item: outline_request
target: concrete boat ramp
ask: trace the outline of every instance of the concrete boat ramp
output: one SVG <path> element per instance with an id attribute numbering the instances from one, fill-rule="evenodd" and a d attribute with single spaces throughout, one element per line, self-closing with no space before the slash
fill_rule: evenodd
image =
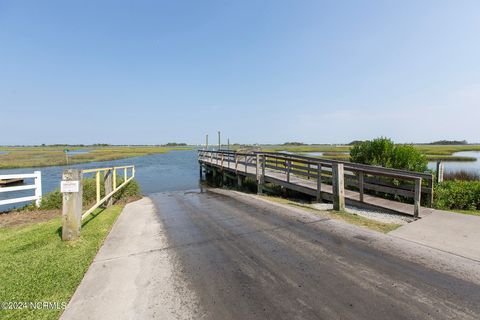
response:
<path id="1" fill-rule="evenodd" d="M 256 196 L 223 190 L 158 193 L 126 206 L 63 314 L 62 319 L 369 319 L 480 319 L 480 269 L 478 243 L 480 219 L 438 212 L 394 231 L 391 235 L 372 231 L 296 208 L 263 200 L 259 201 Z"/>

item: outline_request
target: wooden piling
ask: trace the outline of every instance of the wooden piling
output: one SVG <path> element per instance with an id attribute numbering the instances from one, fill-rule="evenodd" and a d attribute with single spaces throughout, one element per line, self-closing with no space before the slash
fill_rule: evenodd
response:
<path id="1" fill-rule="evenodd" d="M 108 170 L 105 172 L 104 179 L 104 183 L 105 195 L 106 195 L 110 194 L 113 190 L 113 170 Z M 112 206 L 113 202 L 113 197 L 111 197 L 105 202 L 105 206 L 108 207 Z"/>
<path id="2" fill-rule="evenodd" d="M 442 161 L 437 161 L 436 166 L 436 179 L 437 183 L 439 183 L 443 182 L 444 178 L 444 162 Z"/>
<path id="3" fill-rule="evenodd" d="M 341 211 L 345 210 L 345 201 L 344 178 L 344 168 L 343 164 L 339 163 L 334 163 L 332 166 L 333 184 L 332 182 L 333 192 L 333 209 L 337 211 Z"/>
<path id="4" fill-rule="evenodd" d="M 62 224 L 62 240 L 74 240 L 79 238 L 80 234 L 82 215 L 82 200 L 83 196 L 82 183 L 82 174 L 81 170 L 75 169 L 67 169 L 63 171 L 62 181 L 78 181 L 78 192 L 64 192 L 63 195 Z"/>

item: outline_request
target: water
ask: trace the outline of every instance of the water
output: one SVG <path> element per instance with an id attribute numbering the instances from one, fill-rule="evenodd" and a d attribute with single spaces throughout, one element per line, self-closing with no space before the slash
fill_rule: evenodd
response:
<path id="1" fill-rule="evenodd" d="M 452 154 L 456 156 L 475 157 L 478 160 L 474 161 L 444 161 L 445 171 L 455 171 L 464 170 L 469 172 L 473 172 L 480 173 L 480 151 L 464 151 L 462 152 L 457 152 Z M 436 170 L 436 161 L 431 161 L 428 165 L 430 169 Z"/>
<path id="2" fill-rule="evenodd" d="M 0 151 L 0 155 L 6 154 L 9 152 L 5 151 Z"/>
<path id="3" fill-rule="evenodd" d="M 197 158 L 197 151 L 193 150 L 187 150 L 185 151 L 173 151 L 163 154 L 158 154 L 125 159 L 109 161 L 87 163 L 68 166 L 57 166 L 37 168 L 5 169 L 0 171 L 0 175 L 4 174 L 19 173 L 30 173 L 37 170 L 42 172 L 42 192 L 45 194 L 59 188 L 60 183 L 63 170 L 67 168 L 79 168 L 83 169 L 129 165 L 133 164 L 136 168 L 135 176 L 141 187 L 142 191 L 146 195 L 157 192 L 187 190 L 198 188 L 199 182 L 199 172 Z M 8 194 L 9 198 L 33 195 L 33 190 L 28 191 L 0 193 L 0 199 L 6 199 Z M 0 206 L 0 211 L 3 211 L 24 205 L 20 204 Z M 32 184 L 31 180 L 25 183 Z M 122 170 L 119 174 L 123 174 Z"/>
<path id="4" fill-rule="evenodd" d="M 87 154 L 91 152 L 91 150 L 81 149 L 83 150 L 71 150 L 67 151 L 67 154 L 70 155 L 75 156 L 73 155 Z"/>

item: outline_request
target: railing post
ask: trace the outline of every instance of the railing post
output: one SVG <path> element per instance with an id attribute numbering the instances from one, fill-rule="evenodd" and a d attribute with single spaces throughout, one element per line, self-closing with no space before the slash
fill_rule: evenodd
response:
<path id="1" fill-rule="evenodd" d="M 265 168 L 266 156 L 264 155 L 259 156 L 257 153 L 257 182 L 258 186 L 257 191 L 258 194 L 262 194 L 263 192 L 265 181 Z M 261 167 L 261 172 L 259 172 L 259 164 Z M 260 164 L 259 162 L 260 160 Z"/>
<path id="2" fill-rule="evenodd" d="M 82 216 L 82 199 L 83 195 L 82 184 L 82 174 L 81 170 L 75 169 L 67 169 L 63 171 L 62 181 L 69 181 L 74 183 L 72 184 L 78 183 L 78 187 L 77 192 L 63 192 L 62 222 L 62 240 L 75 240 L 80 236 L 80 232 Z"/>
<path id="3" fill-rule="evenodd" d="M 443 182 L 444 178 L 444 162 L 442 161 L 437 161 L 436 166 L 436 179 L 437 183 L 439 183 Z"/>
<path id="4" fill-rule="evenodd" d="M 35 188 L 35 195 L 36 199 L 35 201 L 36 207 L 40 207 L 41 203 L 42 193 L 42 186 L 41 175 L 41 171 L 34 171 L 34 173 L 36 176 L 34 180 Z"/>
<path id="5" fill-rule="evenodd" d="M 321 173 L 322 171 L 322 167 L 320 163 L 318 163 L 317 166 L 317 188 L 316 201 L 318 202 L 322 202 L 321 188 L 322 182 L 322 177 Z"/>
<path id="6" fill-rule="evenodd" d="M 259 157 L 260 157 L 258 153 L 256 155 L 256 173 L 255 171 L 257 183 L 259 182 L 259 178 L 260 168 L 259 169 L 260 164 Z"/>
<path id="7" fill-rule="evenodd" d="M 106 171 L 104 177 L 104 181 L 105 195 L 107 195 L 113 192 L 113 170 L 111 169 Z M 106 207 L 110 207 L 113 203 L 113 196 L 106 201 L 105 205 Z"/>
<path id="8" fill-rule="evenodd" d="M 235 171 L 237 174 L 238 162 L 238 157 L 236 153 L 234 154 L 235 164 Z"/>
<path id="9" fill-rule="evenodd" d="M 414 218 L 417 219 L 419 215 L 420 211 L 421 201 L 421 194 L 422 182 L 422 178 L 419 178 L 415 179 L 415 186 L 414 205 Z"/>
<path id="10" fill-rule="evenodd" d="M 124 171 L 124 183 L 127 179 L 127 169 L 125 166 Z"/>
<path id="11" fill-rule="evenodd" d="M 343 164 L 339 163 L 334 163 L 332 166 L 332 170 L 333 180 L 332 184 L 333 190 L 333 209 L 337 211 L 341 211 L 345 210 L 345 200 L 344 193 L 345 195 L 344 184 L 344 169 Z"/>
<path id="12" fill-rule="evenodd" d="M 113 190 L 116 190 L 117 188 L 117 179 L 116 181 L 117 176 L 116 172 L 116 168 L 114 166 L 113 171 L 113 176 L 112 174 L 113 182 Z"/>
<path id="13" fill-rule="evenodd" d="M 290 182 L 290 178 L 291 164 L 291 160 L 287 160 L 287 180 L 288 184 Z"/>
<path id="14" fill-rule="evenodd" d="M 224 153 L 221 153 L 221 166 L 223 169 L 224 159 Z"/>
<path id="15" fill-rule="evenodd" d="M 100 171 L 97 171 L 95 175 L 96 183 L 96 203 L 99 203 L 101 199 L 101 195 L 100 190 L 101 192 L 100 183 Z"/>
<path id="16" fill-rule="evenodd" d="M 358 174 L 359 192 L 359 198 L 360 202 L 364 202 L 364 172 L 362 171 L 361 170 Z"/>

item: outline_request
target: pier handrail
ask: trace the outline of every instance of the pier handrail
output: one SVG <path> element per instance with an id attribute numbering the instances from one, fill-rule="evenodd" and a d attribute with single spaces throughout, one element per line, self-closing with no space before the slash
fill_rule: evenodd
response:
<path id="1" fill-rule="evenodd" d="M 276 152 L 267 152 L 257 151 L 248 153 L 222 150 L 199 150 L 199 160 L 207 159 L 223 168 L 225 162 L 235 162 L 235 171 L 238 164 L 245 165 L 245 173 L 248 167 L 256 166 L 257 175 L 260 167 L 264 171 L 264 167 L 285 173 L 289 182 L 291 173 L 307 179 L 317 179 L 321 181 L 323 175 L 323 183 L 332 179 L 332 167 L 340 163 L 344 169 L 345 188 L 353 188 L 359 192 L 362 203 L 365 189 L 377 193 L 390 194 L 395 198 L 399 196 L 413 199 L 414 205 L 419 208 L 422 193 L 426 195 L 426 206 L 432 206 L 433 200 L 433 174 L 414 172 L 405 170 L 353 163 L 345 161 L 341 161 Z M 414 217 L 417 217 L 419 209 L 415 209 Z"/>
<path id="2" fill-rule="evenodd" d="M 82 221 L 96 209 L 101 205 L 106 203 L 107 207 L 113 204 L 112 198 L 114 194 L 126 186 L 135 176 L 135 165 L 122 166 L 86 169 L 82 170 L 76 169 L 66 169 L 63 174 L 62 181 L 63 204 L 62 215 L 62 240 L 73 240 L 78 238 L 80 234 L 80 230 L 82 226 Z M 84 175 L 95 174 L 95 188 L 96 194 L 95 203 L 83 213 L 83 193 L 82 180 Z M 117 186 L 117 170 L 123 170 L 123 182 Z M 104 196 L 101 195 L 101 174 L 103 172 L 105 192 Z"/>
<path id="3" fill-rule="evenodd" d="M 96 187 L 96 203 L 84 213 L 82 215 L 82 220 L 113 196 L 115 193 L 121 189 L 129 182 L 134 178 L 135 174 L 135 169 L 134 165 L 130 165 L 126 166 L 123 166 L 104 168 L 86 169 L 82 170 L 82 174 L 95 173 Z M 102 198 L 100 193 L 101 189 L 100 182 L 100 172 L 105 172 L 105 176 L 112 172 L 112 191 L 107 194 Z M 123 169 L 124 180 L 123 183 L 117 186 L 117 173 L 116 173 L 118 169 Z M 131 174 L 128 178 L 128 169 L 131 168 Z"/>

